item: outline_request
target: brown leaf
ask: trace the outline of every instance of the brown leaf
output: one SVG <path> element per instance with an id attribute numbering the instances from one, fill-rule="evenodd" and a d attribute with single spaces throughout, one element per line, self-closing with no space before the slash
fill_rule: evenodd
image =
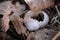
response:
<path id="1" fill-rule="evenodd" d="M 12 4 L 8 4 L 6 9 L 4 9 L 5 13 L 4 11 L 4 15 L 2 19 L 2 27 L 3 25 L 2 30 L 6 32 L 9 28 L 9 27 L 10 15 L 12 10 L 11 6 L 12 8 Z"/>
<path id="2" fill-rule="evenodd" d="M 10 19 L 9 21 L 9 16 L 4 16 L 2 19 L 2 30 L 6 32 L 9 28 L 9 23 Z"/>
<path id="3" fill-rule="evenodd" d="M 13 24 L 15 28 L 17 33 L 20 34 L 21 34 L 21 29 L 18 19 L 17 21 L 16 19 L 12 21 Z"/>
<path id="4" fill-rule="evenodd" d="M 3 25 L 2 30 L 6 32 L 9 28 L 9 23 L 10 19 L 9 18 L 10 16 L 9 15 L 11 11 L 11 9 L 10 11 L 8 7 L 5 11 L 5 13 L 2 19 L 2 27 Z"/>
<path id="5" fill-rule="evenodd" d="M 15 28 L 17 33 L 19 34 L 27 32 L 26 31 L 26 29 L 23 25 L 23 19 L 21 18 L 16 18 L 15 16 L 15 18 L 12 22 Z"/>
<path id="6" fill-rule="evenodd" d="M 26 31 L 26 26 L 25 28 L 22 24 L 21 27 L 22 33 L 26 33 L 27 29 Z"/>
<path id="7" fill-rule="evenodd" d="M 34 40 L 34 32 L 32 32 L 27 36 L 27 40 Z"/>

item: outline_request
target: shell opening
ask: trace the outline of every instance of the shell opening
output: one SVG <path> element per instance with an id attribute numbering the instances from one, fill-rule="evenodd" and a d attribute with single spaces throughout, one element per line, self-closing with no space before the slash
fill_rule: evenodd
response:
<path id="1" fill-rule="evenodd" d="M 34 19 L 35 19 L 39 21 L 43 21 L 44 17 L 45 16 L 41 13 L 40 13 L 36 16 L 30 17 Z"/>

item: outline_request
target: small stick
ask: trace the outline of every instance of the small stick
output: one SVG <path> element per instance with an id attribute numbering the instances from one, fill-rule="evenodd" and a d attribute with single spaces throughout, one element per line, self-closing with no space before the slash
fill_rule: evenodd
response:
<path id="1" fill-rule="evenodd" d="M 60 32 L 58 32 L 52 39 L 52 40 L 56 40 L 58 36 L 59 37 L 60 36 Z"/>

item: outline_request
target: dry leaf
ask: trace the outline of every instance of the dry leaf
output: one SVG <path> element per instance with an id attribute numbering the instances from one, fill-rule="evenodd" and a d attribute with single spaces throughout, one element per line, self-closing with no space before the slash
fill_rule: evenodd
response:
<path id="1" fill-rule="evenodd" d="M 23 19 L 15 16 L 13 21 L 12 22 L 15 28 L 17 33 L 19 34 L 27 32 L 26 31 L 26 29 L 23 25 Z"/>
<path id="2" fill-rule="evenodd" d="M 9 16 L 4 16 L 2 19 L 2 30 L 6 32 L 9 28 L 9 23 L 10 19 L 9 21 Z"/>
<path id="3" fill-rule="evenodd" d="M 12 21 L 13 24 L 15 28 L 17 33 L 20 34 L 21 34 L 21 27 L 18 20 L 16 19 Z"/>
<path id="4" fill-rule="evenodd" d="M 11 7 L 14 7 L 12 6 L 11 1 L 8 1 L 5 4 L 8 3 L 6 6 L 6 9 L 3 9 L 4 10 L 4 15 L 2 19 L 2 26 L 3 26 L 2 29 L 4 31 L 6 32 L 9 29 L 9 21 L 11 20 L 9 18 L 10 18 L 10 14 L 11 14 L 12 8 Z M 9 3 L 8 2 L 9 2 Z M 3 4 L 4 4 L 4 3 Z"/>
<path id="5" fill-rule="evenodd" d="M 27 36 L 27 40 L 34 40 L 34 32 L 32 32 Z"/>
<path id="6" fill-rule="evenodd" d="M 6 32 L 9 28 L 9 20 L 10 22 L 9 16 L 10 18 L 9 14 L 11 13 L 11 9 L 9 7 L 9 5 L 5 11 L 5 13 L 2 19 L 2 27 L 3 25 L 2 30 Z"/>

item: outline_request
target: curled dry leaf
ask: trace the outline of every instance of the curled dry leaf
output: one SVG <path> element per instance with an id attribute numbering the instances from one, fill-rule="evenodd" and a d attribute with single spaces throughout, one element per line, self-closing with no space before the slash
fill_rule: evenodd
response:
<path id="1" fill-rule="evenodd" d="M 9 21 L 9 16 L 4 16 L 2 19 L 2 27 L 3 25 L 2 30 L 6 32 L 9 28 L 9 23 L 10 19 Z"/>
<path id="2" fill-rule="evenodd" d="M 36 11 L 46 8 L 51 7 L 49 6 L 54 6 L 54 0 L 24 0 L 28 5 L 29 6 L 31 10 Z"/>
<path id="3" fill-rule="evenodd" d="M 16 19 L 12 21 L 13 24 L 15 28 L 17 33 L 20 34 L 21 34 L 21 25 L 19 23 L 18 19 Z"/>
<path id="4" fill-rule="evenodd" d="M 23 15 L 24 9 L 25 11 L 25 6 L 20 4 L 19 2 L 16 2 L 15 7 L 14 5 L 12 12 L 13 10 L 13 14 L 10 16 L 10 20 L 14 20 L 14 16 L 19 17 L 22 13 Z"/>
<path id="5" fill-rule="evenodd" d="M 10 17 L 10 19 L 12 22 L 18 34 L 25 33 L 26 31 L 26 29 L 23 25 L 23 20 L 24 19 L 20 18 L 20 15 L 24 13 L 25 7 L 24 5 L 19 4 L 19 2 L 16 2 L 16 6 L 14 6 L 13 11 L 12 9 L 13 13 Z"/>
<path id="6" fill-rule="evenodd" d="M 7 1 L 9 2 L 2 2 L 0 5 L 0 12 L 3 16 L 2 21 L 2 27 L 3 25 L 2 30 L 6 32 L 9 28 L 9 23 L 10 19 L 9 21 L 9 15 L 12 9 L 11 8 L 12 4 L 11 6 L 11 1 Z"/>
<path id="7" fill-rule="evenodd" d="M 8 6 L 9 6 L 9 8 L 12 6 L 13 6 L 11 2 L 12 1 L 8 1 L 0 3 L 0 14 L 5 15 L 5 12 Z M 11 9 L 9 9 L 9 10 L 10 10 Z"/>
<path id="8" fill-rule="evenodd" d="M 10 20 L 14 20 L 14 16 L 19 17 L 22 13 L 24 11 L 25 7 L 24 5 L 20 5 L 19 2 L 16 2 L 16 5 L 14 5 L 11 3 L 11 1 L 7 1 L 0 4 L 1 8 L 0 8 L 0 11 L 2 11 L 2 13 L 0 14 L 4 15 L 2 19 L 2 25 L 3 26 L 2 29 L 4 31 L 6 32 L 9 29 L 9 22 Z M 12 15 L 10 15 L 12 11 L 13 12 Z M 3 7 L 1 5 L 3 4 L 4 5 Z M 6 6 L 4 7 L 4 6 Z"/>
<path id="9" fill-rule="evenodd" d="M 26 31 L 26 29 L 23 25 L 23 19 L 21 18 L 16 18 L 15 16 L 15 18 L 12 22 L 15 28 L 17 33 L 19 34 L 27 32 Z"/>
<path id="10" fill-rule="evenodd" d="M 12 9 L 11 6 L 12 8 L 11 4 L 8 4 L 6 9 L 4 9 L 5 12 L 3 17 L 2 20 L 2 27 L 3 25 L 2 30 L 6 32 L 9 28 L 9 24 L 10 18 L 9 20 L 10 16 L 9 16 L 11 13 Z"/>

